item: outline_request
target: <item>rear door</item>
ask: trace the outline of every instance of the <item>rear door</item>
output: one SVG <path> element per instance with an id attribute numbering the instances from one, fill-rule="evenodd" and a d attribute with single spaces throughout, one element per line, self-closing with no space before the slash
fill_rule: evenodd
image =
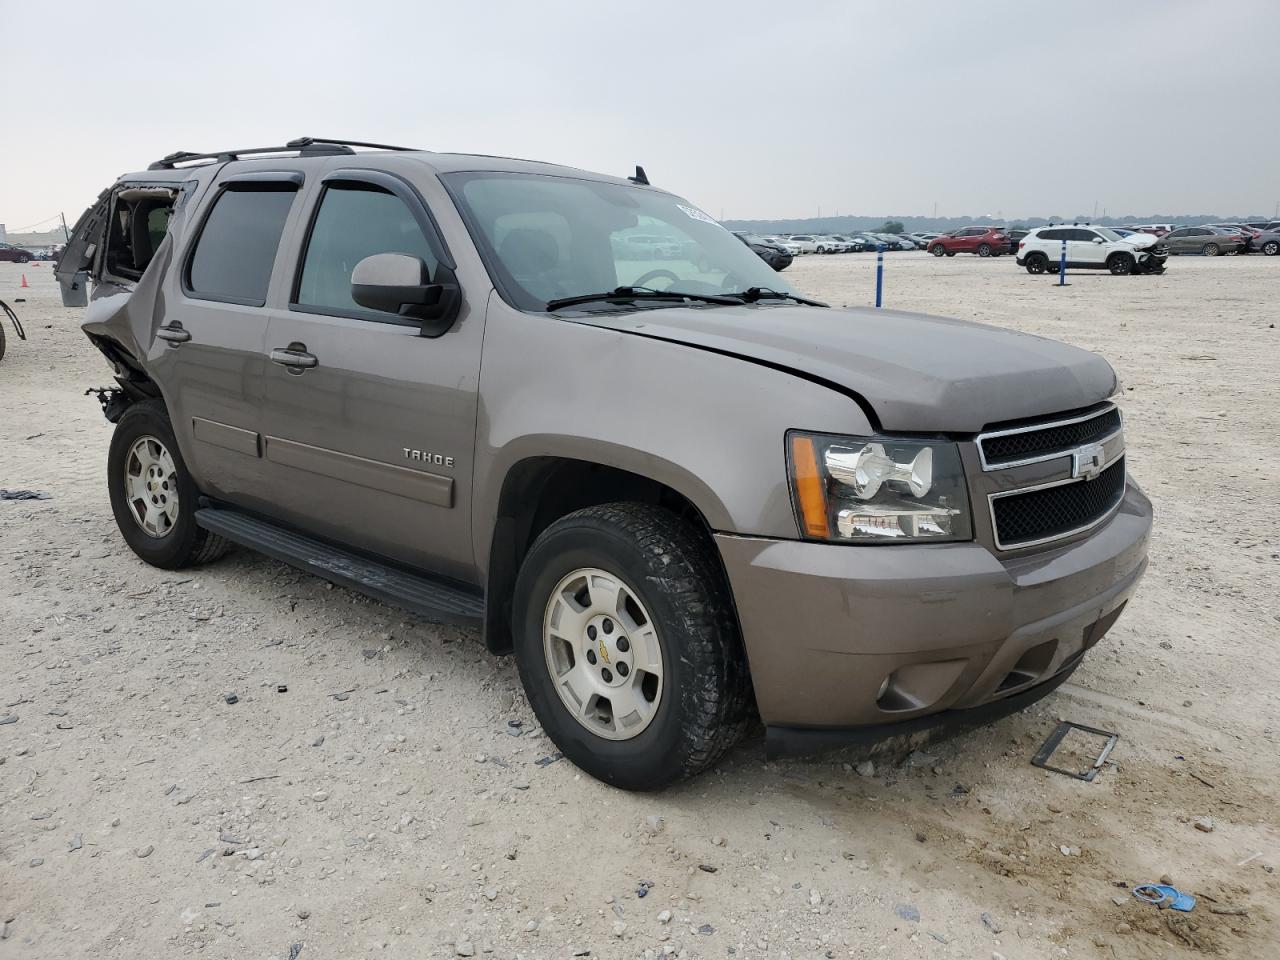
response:
<path id="1" fill-rule="evenodd" d="M 200 219 L 176 257 L 157 302 L 155 338 L 148 351 L 148 368 L 161 388 L 182 454 L 203 492 L 239 505 L 257 508 L 263 503 L 261 416 L 268 316 L 265 307 L 282 237 L 295 214 L 295 199 L 304 176 L 298 171 L 263 171 L 230 176 L 213 185 L 214 196 L 197 215 Z"/>
<path id="2" fill-rule="evenodd" d="M 351 272 L 363 258 L 388 251 L 419 257 L 437 280 L 441 266 L 456 269 L 421 192 L 430 191 L 434 177 L 413 183 L 367 159 L 370 168 L 335 168 L 319 186 L 294 251 L 293 279 L 285 297 L 272 311 L 267 340 L 264 442 L 272 515 L 332 541 L 465 581 L 475 576 L 470 524 L 470 495 L 484 303 L 473 314 L 464 288 L 462 309 L 452 328 L 436 338 L 424 336 L 417 321 L 356 306 L 351 296 Z M 301 355 L 312 366 L 290 365 Z"/>

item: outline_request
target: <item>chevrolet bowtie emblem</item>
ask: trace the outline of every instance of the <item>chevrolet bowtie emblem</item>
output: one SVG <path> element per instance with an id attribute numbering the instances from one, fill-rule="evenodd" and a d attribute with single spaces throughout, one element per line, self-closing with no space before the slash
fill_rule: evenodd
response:
<path id="1" fill-rule="evenodd" d="M 610 664 L 610 659 L 607 648 L 603 639 L 598 642 L 599 650 L 599 655 L 605 664 Z"/>
<path id="2" fill-rule="evenodd" d="M 1093 480 L 1099 475 L 1103 468 L 1105 460 L 1105 450 L 1103 444 L 1090 444 L 1077 448 L 1072 454 L 1072 478 L 1081 478 L 1085 480 Z"/>

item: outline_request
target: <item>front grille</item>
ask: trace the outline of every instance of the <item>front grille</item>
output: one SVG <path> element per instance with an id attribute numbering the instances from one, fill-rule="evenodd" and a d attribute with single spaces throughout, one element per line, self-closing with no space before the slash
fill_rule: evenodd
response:
<path id="1" fill-rule="evenodd" d="M 1045 488 L 991 498 L 991 505 L 997 545 L 1002 549 L 1010 549 L 1061 537 L 1090 527 L 1110 513 L 1118 504 L 1123 496 L 1125 485 L 1125 458 L 1121 457 L 1092 480 L 1081 480 Z"/>
<path id="2" fill-rule="evenodd" d="M 1028 461 L 1067 454 L 1081 445 L 1097 442 L 1115 433 L 1121 426 L 1121 416 L 1117 407 L 1111 406 L 1095 414 L 1073 419 L 1023 427 L 1014 427 L 981 436 L 979 442 L 985 467 L 991 469 Z"/>

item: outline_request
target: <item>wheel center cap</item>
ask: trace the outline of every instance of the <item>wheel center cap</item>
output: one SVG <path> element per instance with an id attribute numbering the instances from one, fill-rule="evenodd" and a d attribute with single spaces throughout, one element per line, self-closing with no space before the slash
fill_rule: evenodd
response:
<path id="1" fill-rule="evenodd" d="M 590 668 L 605 686 L 617 687 L 627 683 L 633 669 L 633 654 L 630 637 L 624 632 L 619 622 L 611 616 L 597 615 L 588 622 L 583 643 Z"/>

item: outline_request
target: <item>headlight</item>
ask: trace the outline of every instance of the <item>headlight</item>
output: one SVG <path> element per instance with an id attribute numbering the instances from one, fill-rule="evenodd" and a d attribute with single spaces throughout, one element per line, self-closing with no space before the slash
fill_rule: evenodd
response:
<path id="1" fill-rule="evenodd" d="M 848 542 L 958 541 L 972 538 L 964 473 L 955 443 L 805 434 L 792 430 L 787 439 L 792 496 L 801 530 L 807 538 Z"/>

